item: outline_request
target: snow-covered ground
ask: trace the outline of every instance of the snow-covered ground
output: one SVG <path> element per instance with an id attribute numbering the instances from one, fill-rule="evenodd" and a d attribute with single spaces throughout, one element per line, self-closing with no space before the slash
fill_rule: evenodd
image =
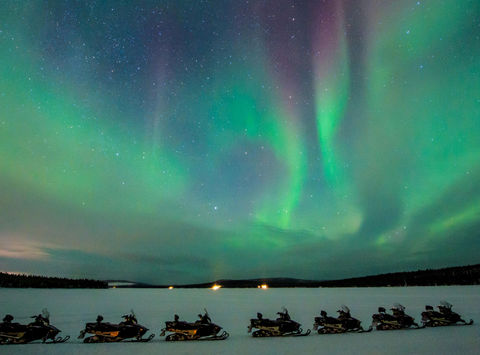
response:
<path id="1" fill-rule="evenodd" d="M 324 289 L 222 289 L 215 291 L 204 289 L 194 290 L 126 289 L 88 290 L 0 289 L 0 312 L 13 314 L 18 322 L 29 322 L 28 317 L 41 312 L 46 306 L 51 314 L 51 322 L 63 331 L 59 335 L 71 335 L 68 343 L 50 345 L 36 344 L 0 346 L 0 354 L 219 354 L 442 354 L 479 354 L 480 347 L 480 286 L 461 287 L 348 288 Z M 437 305 L 440 300 L 446 300 L 454 305 L 454 309 L 466 319 L 472 318 L 477 322 L 471 326 L 445 327 L 414 330 L 387 331 L 356 334 L 319 335 L 313 332 L 310 336 L 293 338 L 253 338 L 247 332 L 249 319 L 255 317 L 257 312 L 262 312 L 266 318 L 274 318 L 277 311 L 286 305 L 292 318 L 300 322 L 304 329 L 312 328 L 313 319 L 323 308 L 332 316 L 341 304 L 349 305 L 353 316 L 359 318 L 367 328 L 371 321 L 371 316 L 379 306 L 389 306 L 396 302 L 403 304 L 407 312 L 420 322 L 420 314 L 426 304 Z M 140 323 L 150 328 L 157 336 L 149 343 L 84 344 L 76 338 L 86 322 L 94 321 L 98 314 L 102 314 L 107 322 L 116 322 L 133 307 Z M 182 320 L 193 321 L 205 306 L 213 320 L 231 334 L 229 339 L 222 341 L 196 342 L 165 342 L 158 335 L 166 320 L 171 320 L 176 312 Z"/>

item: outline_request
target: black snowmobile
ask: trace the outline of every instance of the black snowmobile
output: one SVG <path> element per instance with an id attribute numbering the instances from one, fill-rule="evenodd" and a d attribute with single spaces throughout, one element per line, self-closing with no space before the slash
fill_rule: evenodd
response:
<path id="1" fill-rule="evenodd" d="M 148 342 L 154 338 L 154 334 L 152 334 L 146 338 L 141 338 L 149 329 L 139 324 L 133 311 L 129 314 L 121 317 L 125 320 L 118 324 L 114 324 L 106 322 L 102 322 L 104 318 L 100 315 L 98 316 L 95 323 L 86 323 L 85 329 L 80 332 L 78 339 L 83 339 L 86 333 L 92 334 L 94 335 L 84 339 L 84 343 L 120 342 L 126 339 L 135 338 L 134 340 L 129 340 L 129 342 Z"/>
<path id="2" fill-rule="evenodd" d="M 248 328 L 249 334 L 253 328 L 259 329 L 255 331 L 252 334 L 253 337 L 260 337 L 283 336 L 306 336 L 310 334 L 310 330 L 308 330 L 304 333 L 299 323 L 292 320 L 291 319 L 286 308 L 283 308 L 283 312 L 276 312 L 279 316 L 276 320 L 264 319 L 262 313 L 257 313 L 257 319 L 251 319 Z"/>
<path id="3" fill-rule="evenodd" d="M 438 312 L 434 311 L 433 307 L 428 305 L 424 307 L 426 309 L 422 314 L 422 321 L 425 327 L 432 327 L 454 325 L 472 325 L 473 321 L 472 319 L 468 322 L 462 319 L 460 315 L 452 311 L 452 305 L 446 301 L 442 301 L 439 306 L 436 307 L 440 310 Z"/>
<path id="4" fill-rule="evenodd" d="M 336 312 L 340 313 L 338 318 L 330 317 L 327 314 L 323 309 L 321 312 L 321 317 L 314 317 L 314 323 L 313 328 L 318 331 L 319 334 L 330 334 L 350 332 L 369 332 L 374 328 L 370 327 L 367 331 L 361 325 L 361 321 L 351 316 L 348 306 L 342 305 L 341 309 Z"/>
<path id="5" fill-rule="evenodd" d="M 412 328 L 416 329 L 420 328 L 418 324 L 414 321 L 414 318 L 406 314 L 405 313 L 405 307 L 399 304 L 395 304 L 391 309 L 393 314 L 388 314 L 384 307 L 378 307 L 378 312 L 380 313 L 372 315 L 372 327 L 374 327 L 378 330 L 386 330 L 407 329 Z"/>
<path id="6" fill-rule="evenodd" d="M 8 314 L 3 318 L 3 322 L 0 325 L 0 344 L 23 344 L 38 340 L 42 340 L 43 343 L 62 343 L 67 341 L 70 337 L 69 336 L 63 337 L 56 337 L 60 330 L 54 326 L 50 324 L 48 311 L 44 310 L 42 314 L 30 317 L 35 319 L 34 321 L 26 325 L 17 323 L 12 323 L 13 318 L 14 317 Z"/>
<path id="7" fill-rule="evenodd" d="M 230 334 L 225 331 L 219 334 L 218 334 L 222 328 L 216 324 L 212 323 L 207 311 L 205 310 L 204 315 L 199 314 L 199 320 L 192 323 L 179 320 L 179 316 L 175 314 L 174 321 L 166 321 L 165 326 L 162 330 L 160 336 L 164 336 L 167 331 L 173 333 L 166 336 L 165 340 L 168 341 L 201 340 L 226 340 Z"/>

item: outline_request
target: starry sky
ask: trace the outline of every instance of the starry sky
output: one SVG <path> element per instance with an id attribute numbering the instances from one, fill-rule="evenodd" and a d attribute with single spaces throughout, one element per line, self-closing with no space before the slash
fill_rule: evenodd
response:
<path id="1" fill-rule="evenodd" d="M 308 279 L 330 279 L 397 271 L 480 263 L 480 2 L 475 0 L 343 0 L 79 1 L 4 1 L 0 5 L 0 270 L 57 276 L 121 279 L 158 283 L 203 282 L 221 278 L 292 277 Z"/>

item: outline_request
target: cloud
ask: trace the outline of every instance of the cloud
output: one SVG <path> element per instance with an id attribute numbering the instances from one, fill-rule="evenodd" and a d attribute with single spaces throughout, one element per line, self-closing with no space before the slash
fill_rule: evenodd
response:
<path id="1" fill-rule="evenodd" d="M 28 239 L 27 237 L 16 235 L 10 235 L 0 234 L 0 258 L 20 259 L 31 260 L 45 260 L 49 258 L 49 255 L 38 241 Z"/>

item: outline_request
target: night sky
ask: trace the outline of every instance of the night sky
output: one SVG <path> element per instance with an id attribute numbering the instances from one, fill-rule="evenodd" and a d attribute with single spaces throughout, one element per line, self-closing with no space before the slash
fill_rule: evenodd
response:
<path id="1" fill-rule="evenodd" d="M 480 2 L 475 0 L 335 0 L 87 1 L 4 1 L 0 5 L 0 270 L 57 276 L 121 279 L 160 283 L 202 282 L 222 278 L 289 277 L 322 279 L 480 263 Z"/>

